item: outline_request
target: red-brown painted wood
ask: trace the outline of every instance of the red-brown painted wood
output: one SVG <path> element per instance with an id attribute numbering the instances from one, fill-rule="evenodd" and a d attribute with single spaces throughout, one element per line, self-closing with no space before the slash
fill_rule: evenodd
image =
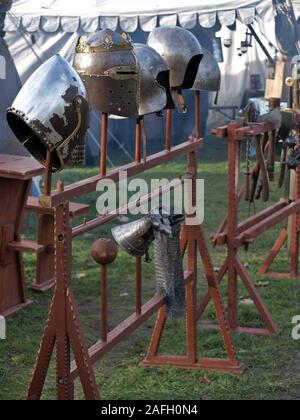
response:
<path id="1" fill-rule="evenodd" d="M 33 252 L 33 244 L 21 242 L 21 232 L 27 199 L 30 191 L 32 177 L 43 174 L 43 167 L 37 163 L 34 159 L 30 158 L 14 156 L 0 155 L 0 195 L 1 199 L 0 214 L 0 315 L 8 316 L 23 308 L 31 303 L 27 298 L 25 283 L 22 252 Z M 35 251 L 39 252 L 41 250 L 37 247 Z"/>

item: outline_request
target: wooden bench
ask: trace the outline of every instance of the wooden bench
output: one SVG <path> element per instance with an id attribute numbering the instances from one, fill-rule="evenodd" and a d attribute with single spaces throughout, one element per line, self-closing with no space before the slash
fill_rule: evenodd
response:
<path id="1" fill-rule="evenodd" d="M 30 196 L 27 201 L 26 208 L 26 210 L 34 213 L 39 214 L 54 215 L 54 208 L 43 208 L 39 203 L 39 199 L 35 197 Z M 72 218 L 76 218 L 83 217 L 87 215 L 90 209 L 90 206 L 85 204 L 75 203 L 70 203 L 70 217 Z"/>

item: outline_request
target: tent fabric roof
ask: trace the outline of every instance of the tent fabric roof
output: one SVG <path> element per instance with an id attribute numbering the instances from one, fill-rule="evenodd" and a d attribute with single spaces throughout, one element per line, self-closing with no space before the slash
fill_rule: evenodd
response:
<path id="1" fill-rule="evenodd" d="M 188 29 L 192 29 L 198 24 L 203 27 L 212 28 L 218 20 L 221 24 L 228 26 L 234 24 L 237 18 L 245 24 L 249 24 L 253 22 L 256 16 L 263 17 L 273 6 L 272 0 L 150 0 L 143 2 L 139 0 L 132 0 L 125 2 L 117 0 L 14 0 L 12 9 L 7 15 L 5 23 L 5 31 L 12 32 L 21 29 L 31 33 L 40 30 L 49 33 L 60 31 L 68 33 L 80 32 L 92 33 L 102 28 L 108 28 L 115 30 L 120 25 L 121 29 L 127 32 L 135 32 L 139 27 L 147 33 L 158 25 L 174 25 L 178 24 Z"/>

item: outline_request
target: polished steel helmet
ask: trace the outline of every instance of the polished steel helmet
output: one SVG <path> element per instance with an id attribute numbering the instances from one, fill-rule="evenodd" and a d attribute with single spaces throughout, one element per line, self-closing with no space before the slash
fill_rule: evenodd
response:
<path id="1" fill-rule="evenodd" d="M 160 55 L 152 48 L 143 44 L 134 44 L 134 52 L 137 57 L 140 69 L 140 91 L 139 114 L 141 116 L 148 114 L 159 112 L 166 108 L 174 108 L 170 86 L 170 73 L 166 64 Z"/>
<path id="2" fill-rule="evenodd" d="M 88 91 L 91 106 L 103 112 L 123 117 L 133 117 L 138 115 L 139 91 L 140 83 L 139 79 L 140 75 L 138 62 L 133 50 L 133 45 L 130 39 L 127 35 L 112 31 L 109 29 L 105 29 L 87 37 L 80 37 L 78 41 L 74 63 L 74 67 L 81 77 Z"/>
<path id="3" fill-rule="evenodd" d="M 185 29 L 177 26 L 170 27 L 160 27 L 156 28 L 150 33 L 147 44 L 156 50 L 163 58 L 170 70 L 170 84 L 171 88 L 184 89 L 188 89 L 192 88 L 195 81 L 202 55 L 202 48 L 198 40 L 192 33 Z"/>
<path id="4" fill-rule="evenodd" d="M 195 82 L 193 88 L 194 90 L 218 92 L 220 90 L 221 82 L 221 72 L 218 64 L 216 60 L 213 55 L 207 50 L 203 47 L 203 57 L 200 63 L 199 68 Z"/>
<path id="5" fill-rule="evenodd" d="M 125 251 L 129 254 L 136 257 L 145 255 L 154 239 L 153 226 L 152 220 L 150 216 L 146 216 L 141 219 L 124 225 L 118 226 L 112 229 L 112 234 L 117 244 Z"/>
<path id="6" fill-rule="evenodd" d="M 163 215 L 159 207 L 151 211 L 151 213 L 138 220 L 122 225 L 116 227 L 112 229 L 112 234 L 117 244 L 125 251 L 129 254 L 136 257 L 145 255 L 153 241 L 163 235 L 167 237 L 172 236 L 172 226 L 181 221 L 182 216 L 177 216 Z"/>
<path id="7" fill-rule="evenodd" d="M 55 55 L 47 61 L 35 71 L 22 88 L 11 107 L 7 111 L 7 120 L 13 132 L 19 140 L 36 159 L 45 165 L 47 151 L 52 152 L 52 168 L 53 172 L 60 170 L 65 166 L 75 166 L 84 163 L 84 140 L 89 121 L 89 109 L 87 92 L 79 76 L 66 60 L 59 55 Z"/>

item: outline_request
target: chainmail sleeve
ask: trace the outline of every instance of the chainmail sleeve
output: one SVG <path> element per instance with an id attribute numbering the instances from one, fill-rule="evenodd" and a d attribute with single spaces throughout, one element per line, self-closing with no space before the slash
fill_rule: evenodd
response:
<path id="1" fill-rule="evenodd" d="M 160 293 L 165 293 L 167 298 L 168 317 L 171 319 L 175 319 L 181 316 L 185 313 L 185 289 L 184 278 L 183 259 L 180 246 L 180 240 L 181 224 L 177 223 L 172 226 L 172 236 L 168 237 L 164 235 L 157 235 L 154 244 L 154 250 L 155 270 L 157 291 Z"/>

